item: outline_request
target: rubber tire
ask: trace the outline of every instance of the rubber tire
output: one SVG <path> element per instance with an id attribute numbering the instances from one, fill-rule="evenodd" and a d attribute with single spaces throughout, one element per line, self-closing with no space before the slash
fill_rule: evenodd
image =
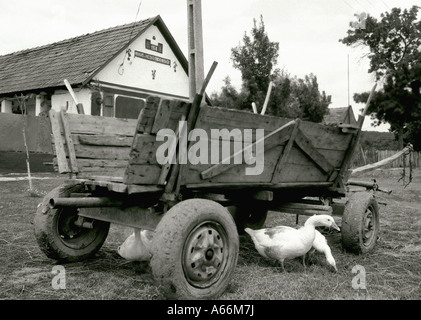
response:
<path id="1" fill-rule="evenodd" d="M 379 217 L 379 207 L 377 202 L 373 195 L 367 192 L 358 192 L 351 195 L 346 203 L 342 219 L 341 231 L 342 237 L 342 245 L 347 250 L 358 254 L 362 253 L 366 253 L 372 250 L 375 246 L 380 228 Z M 373 216 L 372 220 L 374 229 L 371 241 L 367 244 L 364 243 L 363 235 L 364 229 L 364 217 L 366 210 L 370 210 Z"/>
<path id="2" fill-rule="evenodd" d="M 255 203 L 250 203 L 246 205 L 235 206 L 227 207 L 232 216 L 236 224 L 238 232 L 241 235 L 245 234 L 244 228 L 250 228 L 254 230 L 260 229 L 263 227 L 267 217 L 268 209 L 264 205 L 253 202 Z"/>
<path id="3" fill-rule="evenodd" d="M 82 236 L 76 238 L 71 240 L 71 245 L 61 238 L 58 229 L 59 227 L 60 215 L 68 210 L 73 210 L 77 215 L 77 209 L 68 208 L 60 209 L 51 209 L 49 206 L 49 199 L 57 197 L 69 197 L 71 193 L 83 192 L 85 187 L 81 184 L 64 184 L 54 189 L 47 194 L 38 206 L 34 220 L 34 232 L 39 247 L 46 256 L 52 259 L 62 262 L 75 262 L 82 261 L 94 255 L 100 249 L 107 237 L 109 231 L 110 223 L 96 220 L 93 229 L 82 229 Z M 84 243 L 87 239 L 89 242 L 87 245 Z"/>
<path id="4" fill-rule="evenodd" d="M 226 289 L 233 275 L 237 262 L 239 250 L 239 241 L 236 226 L 229 212 L 221 205 L 213 201 L 204 199 L 190 199 L 181 202 L 172 207 L 163 217 L 156 229 L 153 241 L 152 248 L 153 255 L 151 261 L 151 266 L 153 275 L 160 288 L 163 295 L 168 299 L 211 299 L 216 298 L 222 294 Z M 215 282 L 208 287 L 200 288 L 189 283 L 183 270 L 182 259 L 184 246 L 189 236 L 195 228 L 208 221 L 218 223 L 224 230 L 226 234 L 227 240 L 224 250 L 227 254 L 224 265 L 218 273 L 218 277 Z"/>

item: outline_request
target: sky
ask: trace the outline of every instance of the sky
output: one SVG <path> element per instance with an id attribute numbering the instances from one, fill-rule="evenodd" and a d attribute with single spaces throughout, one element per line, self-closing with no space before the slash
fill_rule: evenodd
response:
<path id="1" fill-rule="evenodd" d="M 362 58 L 363 50 L 346 46 L 338 41 L 345 37 L 351 21 L 356 21 L 355 14 L 365 12 L 377 18 L 383 13 L 394 7 L 409 8 L 416 4 L 417 0 L 202 0 L 203 39 L 204 43 L 204 65 L 206 74 L 214 61 L 218 61 L 218 66 L 208 86 L 208 94 L 221 89 L 224 77 L 229 76 L 234 86 L 241 89 L 241 73 L 233 67 L 230 59 L 231 49 L 241 43 L 245 32 L 250 35 L 254 19 L 259 20 L 262 15 L 270 41 L 279 42 L 279 55 L 277 67 L 286 71 L 292 76 L 302 77 L 311 73 L 317 76 L 320 90 L 333 97 L 331 107 L 347 107 L 349 98 L 356 117 L 363 106 L 355 103 L 352 98 L 353 94 L 371 90 L 375 82 L 374 74 L 368 74 L 369 61 Z M 35 1 L 23 0 L 0 0 L 0 55 L 35 47 L 108 28 L 160 15 L 187 58 L 187 0 L 39 0 Z M 368 130 L 388 131 L 388 124 L 377 128 L 371 127 L 370 121 L 366 119 L 363 129 Z M 349 95 L 348 92 L 348 64 L 349 66 Z"/>

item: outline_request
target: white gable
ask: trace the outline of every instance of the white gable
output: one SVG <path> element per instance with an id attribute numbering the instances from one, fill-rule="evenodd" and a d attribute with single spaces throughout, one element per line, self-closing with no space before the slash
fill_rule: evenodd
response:
<path id="1" fill-rule="evenodd" d="M 175 55 L 159 30 L 156 26 L 152 25 L 129 46 L 129 52 L 123 51 L 116 57 L 102 70 L 92 79 L 100 82 L 112 84 L 159 93 L 179 96 L 189 98 L 189 84 L 188 77 Z"/>

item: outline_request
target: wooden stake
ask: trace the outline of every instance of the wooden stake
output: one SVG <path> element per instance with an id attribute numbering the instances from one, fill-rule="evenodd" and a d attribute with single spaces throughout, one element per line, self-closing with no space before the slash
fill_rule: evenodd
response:
<path id="1" fill-rule="evenodd" d="M 254 102 L 252 102 L 252 108 L 254 113 L 257 114 L 258 113 L 256 103 Z"/>
<path id="2" fill-rule="evenodd" d="M 264 115 L 266 112 L 268 104 L 272 89 L 274 85 L 272 81 L 269 84 L 269 85 L 266 97 L 261 113 L 261 115 Z"/>
<path id="3" fill-rule="evenodd" d="M 84 114 L 84 110 L 83 105 L 82 103 L 79 103 L 73 90 L 68 80 L 66 79 L 64 79 L 64 81 L 65 85 L 73 99 L 76 105 L 76 107 L 79 115 L 80 114 Z"/>

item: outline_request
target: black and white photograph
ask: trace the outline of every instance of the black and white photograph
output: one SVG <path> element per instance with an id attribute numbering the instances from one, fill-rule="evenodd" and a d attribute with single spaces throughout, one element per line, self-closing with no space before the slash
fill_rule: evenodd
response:
<path id="1" fill-rule="evenodd" d="M 421 4 L 414 0 L 119 0 L 36 0 L 0 0 L 0 301 L 138 301 L 137 309 L 153 311 L 162 318 L 210 318 L 222 316 L 259 317 L 270 310 L 282 316 L 286 309 L 275 307 L 277 302 L 299 300 L 314 301 L 421 300 Z"/>

